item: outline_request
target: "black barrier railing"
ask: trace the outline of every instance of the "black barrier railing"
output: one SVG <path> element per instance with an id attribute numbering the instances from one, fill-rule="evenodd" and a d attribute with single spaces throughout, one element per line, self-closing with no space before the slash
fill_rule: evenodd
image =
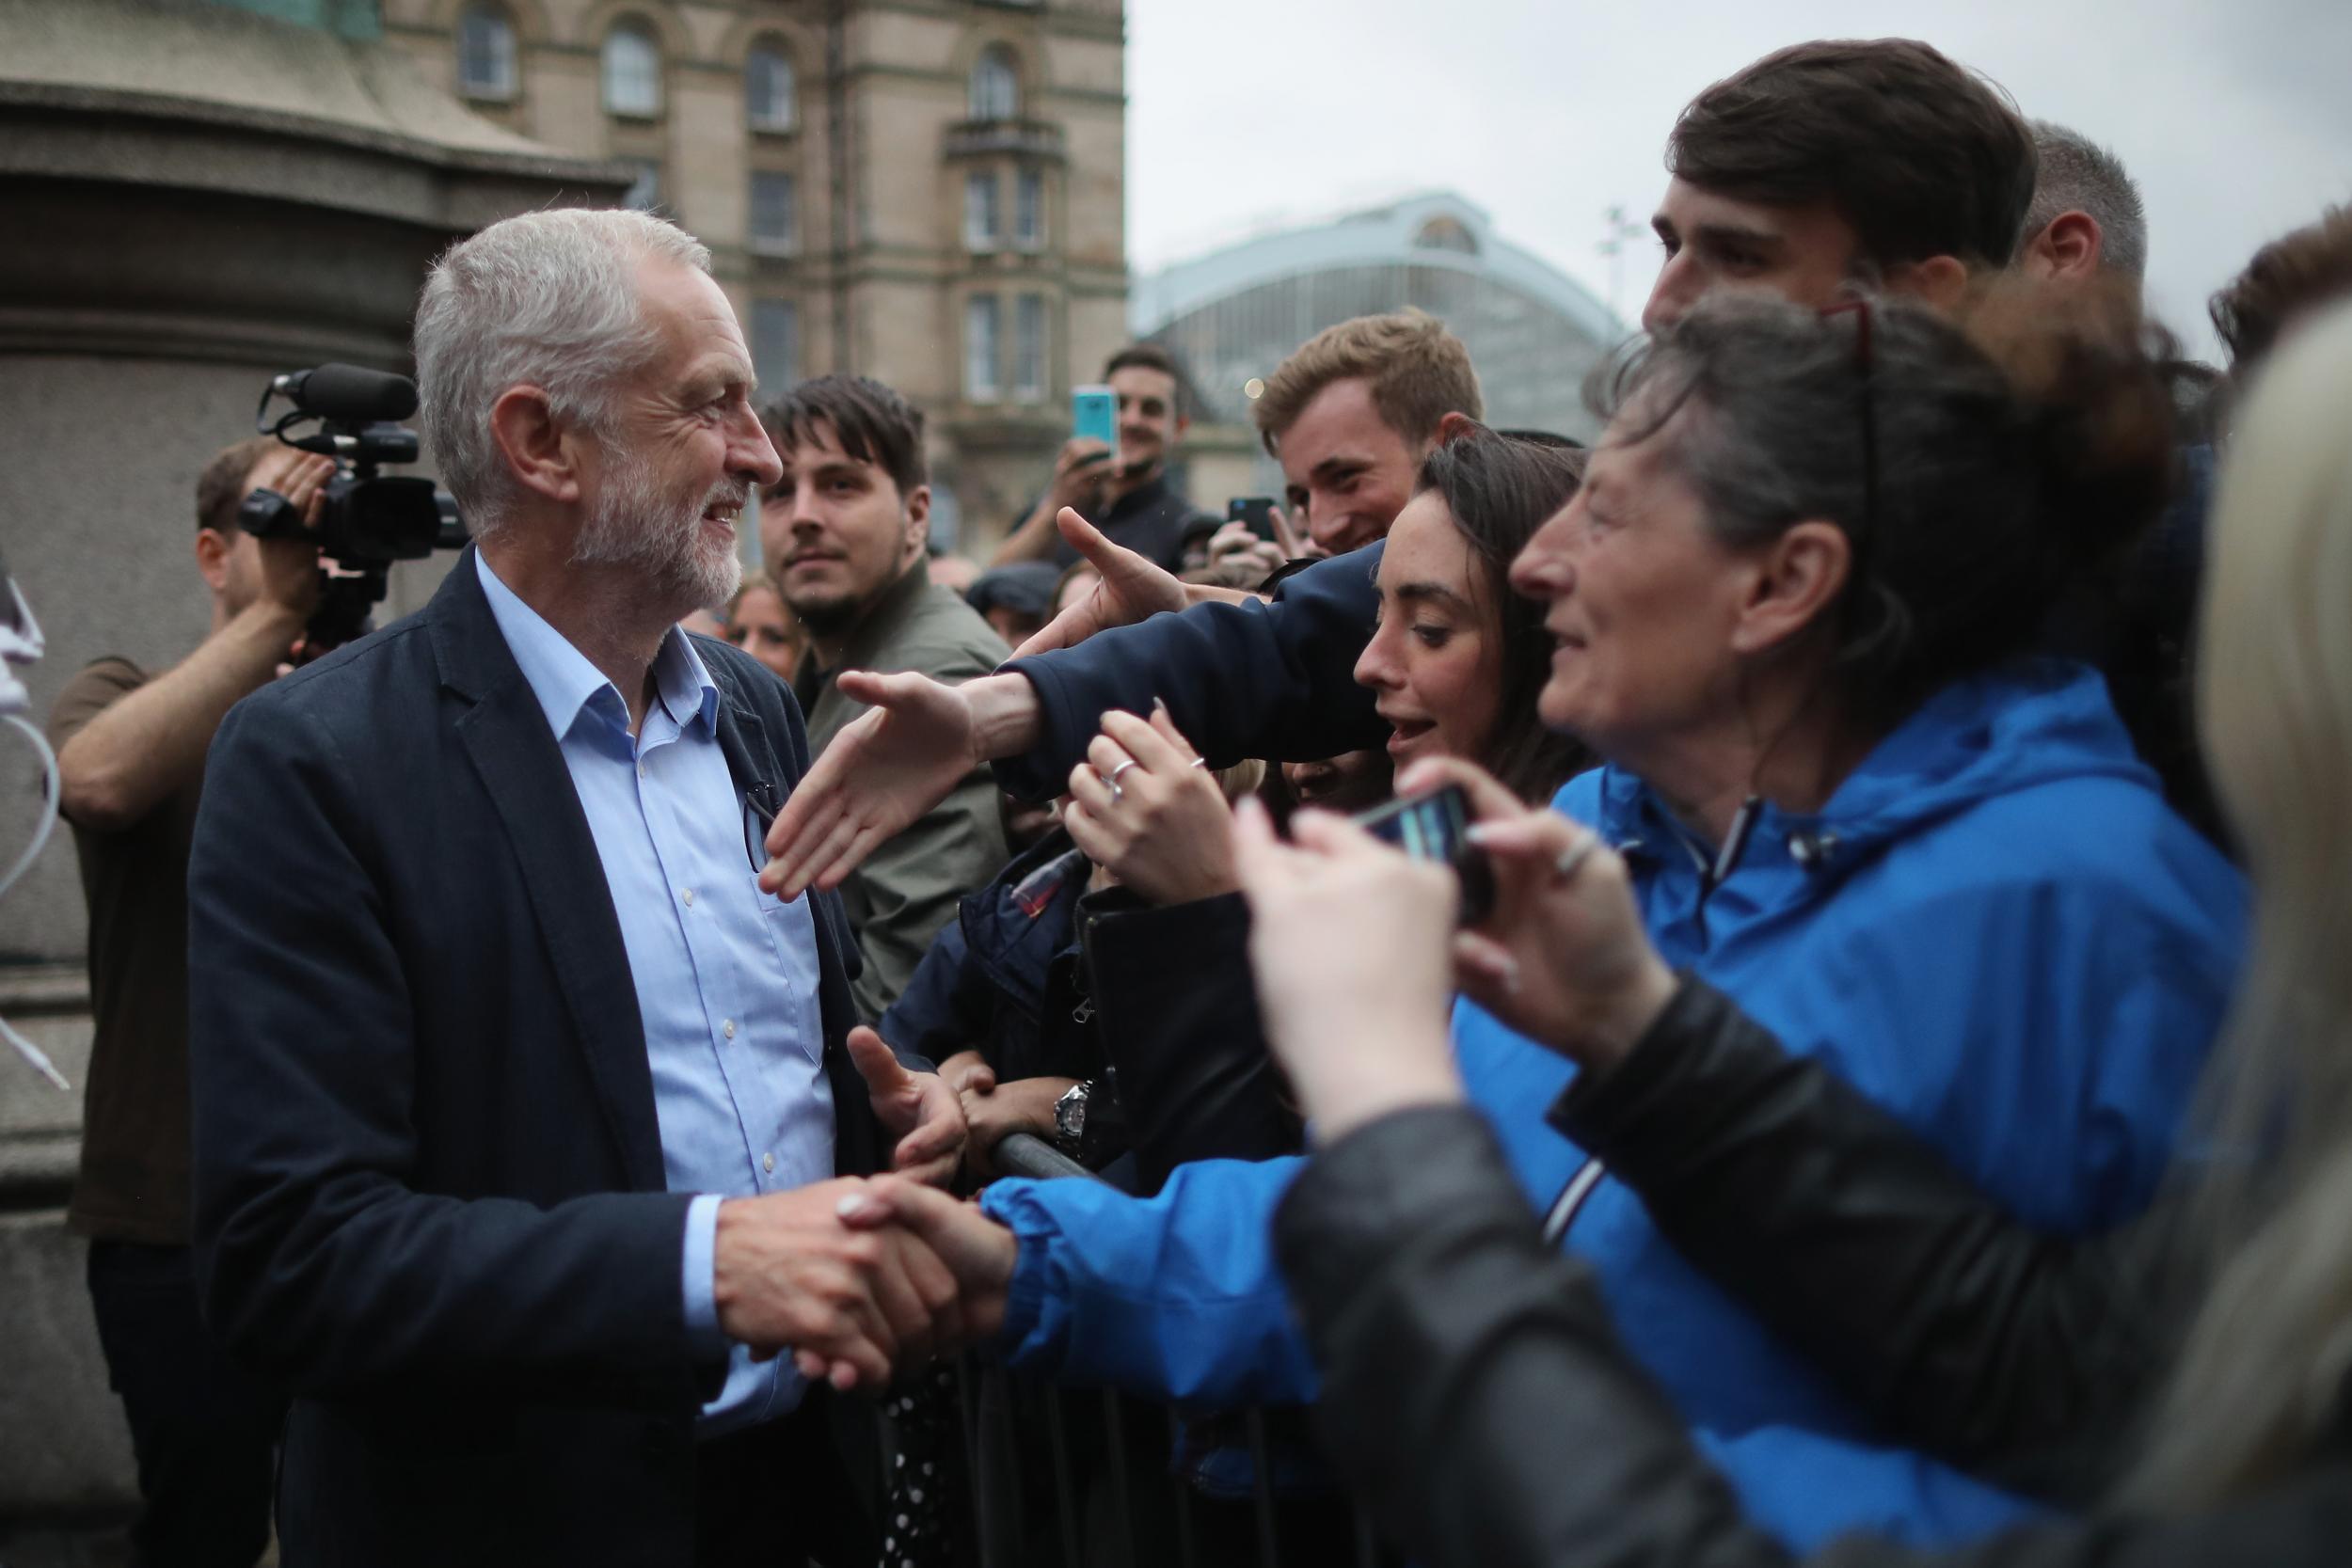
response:
<path id="1" fill-rule="evenodd" d="M 1217 1425 L 1249 1454 L 1250 1482 L 1247 1503 L 1199 1491 L 1175 1458 L 1186 1451 L 1186 1430 L 1174 1412 L 1107 1390 L 1069 1389 L 966 1358 L 955 1365 L 952 1386 L 974 1534 L 972 1548 L 947 1560 L 982 1568 L 1047 1568 L 1057 1552 L 1061 1568 L 1205 1568 L 1255 1560 L 1263 1568 L 1318 1568 L 1325 1563 L 1383 1568 L 1396 1560 L 1378 1543 L 1366 1516 L 1333 1488 L 1284 1496 L 1276 1473 L 1277 1443 L 1265 1413 L 1253 1408 Z M 1006 1174 L 1042 1180 L 1099 1179 L 1038 1137 L 1014 1132 L 995 1145 L 991 1159 Z M 1303 1447 L 1303 1430 L 1285 1429 L 1283 1442 Z"/>

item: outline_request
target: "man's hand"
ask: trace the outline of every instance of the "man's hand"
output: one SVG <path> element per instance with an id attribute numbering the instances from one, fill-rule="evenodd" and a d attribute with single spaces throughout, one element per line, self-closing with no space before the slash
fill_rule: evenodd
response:
<path id="1" fill-rule="evenodd" d="M 991 1073 L 985 1081 L 990 1086 L 967 1088 L 960 1096 L 970 1132 L 966 1160 L 976 1175 L 987 1180 L 998 1174 L 992 1160 L 993 1150 L 1003 1138 L 1014 1132 L 1026 1132 L 1051 1141 L 1057 1132 L 1056 1103 L 1077 1081 L 1064 1077 L 1041 1076 L 998 1084 Z"/>
<path id="2" fill-rule="evenodd" d="M 973 1204 L 899 1178 L 882 1177 L 868 1182 L 856 1204 L 844 1210 L 843 1222 L 853 1230 L 866 1231 L 898 1227 L 911 1234 L 952 1275 L 960 1293 L 961 1330 L 971 1343 L 989 1338 L 1001 1329 L 1007 1292 L 1019 1257 L 1015 1235 Z"/>
<path id="3" fill-rule="evenodd" d="M 1114 543 L 1072 509 L 1064 508 L 1056 518 L 1062 536 L 1101 576 L 1092 589 L 1014 651 L 1019 658 L 1075 645 L 1101 629 L 1139 622 L 1164 610 L 1181 611 L 1191 602 L 1181 580 L 1143 555 Z"/>
<path id="4" fill-rule="evenodd" d="M 1212 535 L 1207 545 L 1208 565 L 1225 586 L 1251 591 L 1291 559 L 1279 545 L 1259 538 L 1244 522 L 1228 521 Z"/>
<path id="5" fill-rule="evenodd" d="M 720 1327 L 730 1338 L 767 1356 L 790 1348 L 804 1371 L 813 1364 L 838 1387 L 887 1383 L 895 1363 L 910 1364 L 928 1357 L 941 1343 L 961 1343 L 966 1334 L 958 1276 L 914 1237 L 854 1231 L 844 1221 L 845 1205 L 854 1205 L 865 1183 L 847 1178 L 765 1196 L 726 1200 L 719 1206 L 714 1254 L 714 1291 Z"/>
<path id="6" fill-rule="evenodd" d="M 891 1167 L 908 1179 L 945 1188 L 956 1172 L 968 1135 L 965 1116 L 957 1093 L 936 1073 L 909 1071 L 874 1030 L 860 1025 L 851 1030 L 847 1041 L 850 1053 L 868 1089 L 871 1106 L 884 1132 L 897 1140 L 891 1158 Z"/>
<path id="7" fill-rule="evenodd" d="M 1057 457 L 1048 494 L 1049 503 L 1057 509 L 1092 510 L 1100 505 L 1108 485 L 1120 473 L 1117 454 L 1109 445 L 1093 437 L 1073 436 L 1065 442 Z"/>
<path id="8" fill-rule="evenodd" d="M 257 540 L 262 589 L 255 604 L 267 607 L 297 627 L 308 621 L 320 594 L 319 549 L 310 539 L 272 538 Z M 326 485 L 337 469 L 332 458 L 283 446 L 265 454 L 254 467 L 251 487 L 270 490 L 285 498 L 300 515 L 305 532 L 314 531 L 324 505 Z"/>

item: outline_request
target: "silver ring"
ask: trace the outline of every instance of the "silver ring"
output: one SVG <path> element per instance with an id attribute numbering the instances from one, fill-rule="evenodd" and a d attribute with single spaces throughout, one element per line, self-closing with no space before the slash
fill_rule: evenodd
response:
<path id="1" fill-rule="evenodd" d="M 1187 766 L 1197 769 L 1207 768 L 1206 757 L 1197 756 Z"/>
<path id="2" fill-rule="evenodd" d="M 1104 778 L 1104 783 L 1116 792 L 1119 788 L 1119 781 L 1123 772 L 1138 766 L 1136 759 L 1130 757 L 1121 761 Z"/>
<path id="3" fill-rule="evenodd" d="M 1555 876 L 1563 882 L 1572 879 L 1582 864 L 1598 845 L 1597 835 L 1588 832 L 1581 840 L 1559 855 L 1554 862 Z"/>

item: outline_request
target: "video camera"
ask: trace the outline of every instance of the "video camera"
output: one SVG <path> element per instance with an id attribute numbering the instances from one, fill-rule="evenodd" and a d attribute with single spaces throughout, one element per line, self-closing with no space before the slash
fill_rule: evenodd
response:
<path id="1" fill-rule="evenodd" d="M 332 363 L 276 376 L 264 390 L 257 411 L 257 430 L 297 449 L 335 458 L 339 472 L 326 483 L 316 530 L 306 531 L 298 511 L 284 496 L 256 488 L 241 504 L 237 520 L 246 531 L 261 538 L 305 538 L 318 545 L 322 559 L 322 595 L 306 629 L 302 657 L 312 658 L 365 633 L 373 608 L 387 595 L 390 564 L 463 546 L 468 537 L 453 499 L 425 477 L 383 475 L 382 465 L 415 463 L 421 450 L 416 433 L 396 422 L 413 416 L 419 404 L 417 386 L 405 376 Z M 267 411 L 273 398 L 283 396 L 293 409 L 272 423 Z M 317 431 L 295 436 L 288 431 L 309 419 L 320 421 Z"/>

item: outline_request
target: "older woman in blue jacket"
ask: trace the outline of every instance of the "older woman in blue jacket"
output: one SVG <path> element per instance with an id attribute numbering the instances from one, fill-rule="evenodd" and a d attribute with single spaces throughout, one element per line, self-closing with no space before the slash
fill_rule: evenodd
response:
<path id="1" fill-rule="evenodd" d="M 1610 759 L 1556 800 L 1626 856 L 1650 938 L 1670 962 L 1708 980 L 1797 1051 L 1818 1055 L 1937 1147 L 1959 1170 L 2036 1224 L 2065 1233 L 2111 1227 L 2148 1201 L 2225 1004 L 2241 949 L 2243 892 L 2235 873 L 2167 808 L 2090 670 L 2025 657 L 2047 611 L 2155 512 L 2170 467 L 2169 405 L 2144 357 L 1980 314 L 1977 336 L 1914 307 L 1858 303 L 1822 315 L 1774 302 L 1709 303 L 1618 367 L 1585 488 L 1517 563 L 1514 586 L 1546 601 L 1557 649 L 1541 712 Z M 1973 1538 L 2031 1507 L 1883 1438 L 1818 1375 L 1680 1259 L 1627 1194 L 1543 1120 L 1572 1069 L 1465 1001 L 1454 1035 L 1469 1094 L 1487 1113 L 1547 1232 L 1593 1266 L 1630 1352 L 1660 1381 L 1760 1521 L 1798 1547 L 1864 1526 L 1922 1543 Z M 1294 1165 L 1196 1165 L 1148 1204 L 1078 1183 L 997 1183 L 960 1243 L 1007 1272 L 1000 1347 L 1018 1366 L 1204 1404 L 1309 1400 L 1315 1383 L 1276 1277 L 1266 1226 Z"/>

